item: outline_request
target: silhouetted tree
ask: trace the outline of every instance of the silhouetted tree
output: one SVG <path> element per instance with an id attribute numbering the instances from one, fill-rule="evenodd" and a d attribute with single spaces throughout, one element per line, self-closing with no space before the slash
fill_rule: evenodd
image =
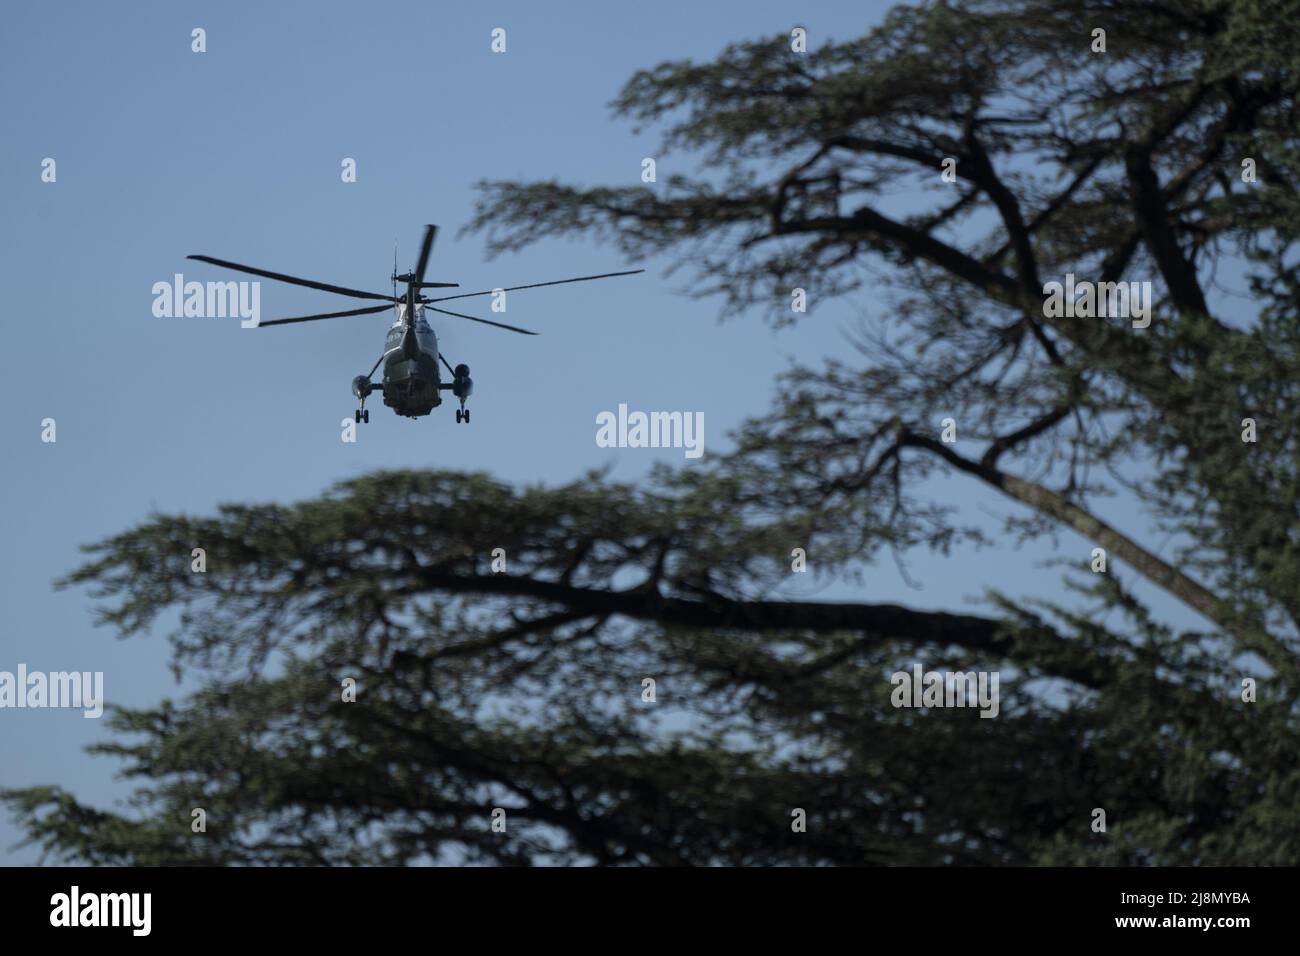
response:
<path id="1" fill-rule="evenodd" d="M 498 252 L 564 233 L 612 240 L 630 256 L 673 255 L 696 294 L 722 293 L 729 312 L 792 322 L 791 289 L 804 288 L 813 305 L 872 286 L 883 311 L 864 324 L 858 353 L 784 375 L 772 410 L 745 424 L 728 453 L 632 487 L 594 473 L 561 488 L 514 488 L 480 474 L 389 472 L 358 479 L 299 505 L 224 506 L 213 518 L 162 516 L 99 544 L 66 583 L 96 585 L 105 621 L 133 635 L 177 607 L 176 664 L 208 674 L 207 688 L 188 699 L 111 717 L 126 741 L 95 749 L 120 756 L 143 783 L 132 815 L 97 812 L 56 787 L 9 792 L 32 837 L 56 857 L 112 863 L 388 863 L 469 858 L 508 863 L 1293 863 L 1300 858 L 1298 432 L 1300 291 L 1294 278 L 1298 141 L 1296 3 L 1007 0 L 900 7 L 865 38 L 792 51 L 789 37 L 732 45 L 710 64 L 667 63 L 633 76 L 613 105 L 617 115 L 666 128 L 658 185 L 584 189 L 557 183 L 485 183 L 475 223 Z M 992 617 L 789 597 L 791 549 L 805 548 L 816 575 L 849 580 L 879 553 L 965 544 L 999 549 L 1064 527 L 1106 550 L 1114 568 L 1091 575 L 1087 549 L 1063 555 L 1080 596 L 1071 608 L 992 595 Z M 1002 673 L 1000 715 L 892 707 L 890 674 L 921 659 L 928 668 Z M 1155 302 L 1150 325 L 1045 310 L 1044 285 L 1070 274 L 1092 282 L 1151 281 Z M 996 540 L 923 489 L 941 471 L 985 484 L 1025 507 Z M 1128 573 L 1147 579 L 1201 615 L 1203 630 L 1176 632 L 1123 586 Z M 1173 551 L 1104 516 L 1105 495 L 1137 503 Z M 1249 264 L 1250 299 L 1216 309 L 1215 267 Z M 209 572 L 190 574 L 188 553 L 205 546 Z M 193 806 L 208 809 L 208 833 L 189 832 Z M 942 442 L 938 422 L 952 416 L 960 441 Z M 507 810 L 507 833 L 490 830 L 491 808 Z M 357 701 L 340 701 L 342 678 L 357 679 Z M 1107 832 L 1091 830 L 1093 807 L 1107 810 Z M 506 549 L 507 571 L 491 570 L 492 549 Z M 1242 679 L 1257 680 L 1256 702 L 1242 701 Z M 641 700 L 645 677 L 656 680 L 656 704 Z M 794 809 L 807 812 L 807 832 L 791 830 Z M 1244 418 L 1255 420 L 1258 441 L 1242 441 Z"/>

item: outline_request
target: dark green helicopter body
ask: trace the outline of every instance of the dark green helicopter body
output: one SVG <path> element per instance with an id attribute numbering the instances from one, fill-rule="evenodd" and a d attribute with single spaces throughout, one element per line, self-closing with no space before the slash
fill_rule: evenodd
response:
<path id="1" fill-rule="evenodd" d="M 441 403 L 441 387 L 436 338 L 433 331 L 421 315 L 412 328 L 406 327 L 404 317 L 389 330 L 386 343 L 382 390 L 385 405 L 393 408 L 397 414 L 416 418 L 429 413 Z"/>
<path id="2" fill-rule="evenodd" d="M 427 225 L 417 266 L 412 273 L 392 275 L 393 295 L 366 292 L 264 270 L 206 256 L 194 255 L 187 258 L 255 275 L 357 298 L 382 300 L 384 304 L 360 309 L 259 322 L 259 327 L 377 313 L 396 307 L 397 317 L 387 334 L 384 351 L 368 375 L 355 377 L 351 387 L 361 406 L 355 412 L 355 422 L 369 422 L 369 412 L 365 408 L 366 398 L 376 390 L 382 391 L 384 404 L 402 416 L 417 418 L 428 414 L 442 403 L 441 392 L 450 390 L 461 405 L 456 414 L 457 422 L 469 422 L 470 415 L 464 404 L 474 389 L 468 365 L 451 366 L 439 351 L 437 337 L 425 317 L 427 310 L 529 335 L 538 334 L 525 329 L 436 307 L 433 303 L 525 289 L 640 273 L 641 269 L 432 298 L 421 295 L 422 289 L 459 287 L 457 283 L 427 282 L 423 279 L 438 227 Z M 381 384 L 371 381 L 382 363 L 384 371 Z M 450 374 L 450 381 L 442 381 L 439 362 Z M 402 296 L 395 294 L 399 281 L 407 286 Z"/>

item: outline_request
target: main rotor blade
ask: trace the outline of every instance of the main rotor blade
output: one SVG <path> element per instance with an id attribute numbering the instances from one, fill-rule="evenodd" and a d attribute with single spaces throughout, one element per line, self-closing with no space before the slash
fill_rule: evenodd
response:
<path id="1" fill-rule="evenodd" d="M 370 314 L 381 312 L 393 308 L 388 304 L 353 310 L 280 319 L 259 323 L 259 327 L 294 323 L 342 317 Z"/>
<path id="2" fill-rule="evenodd" d="M 545 282 L 506 288 L 499 291 L 512 291 L 584 281 L 643 273 L 644 269 L 634 270 Z M 494 289 L 481 292 L 469 293 L 424 300 L 428 302 L 440 302 L 463 298 L 493 294 L 499 290 Z"/>
<path id="3" fill-rule="evenodd" d="M 417 285 L 423 282 L 426 270 L 438 228 L 434 225 L 426 225 L 426 230 L 424 235 L 417 265 L 414 276 L 414 280 Z"/>
<path id="4" fill-rule="evenodd" d="M 226 268 L 275 280 L 357 298 L 383 300 L 389 302 L 399 301 L 394 296 L 361 291 L 339 286 L 291 276 L 202 255 L 189 255 L 187 259 L 204 262 Z"/>
<path id="5" fill-rule="evenodd" d="M 426 308 L 432 311 L 473 321 L 529 335 L 538 335 L 539 333 L 531 331 L 521 328 L 452 311 L 436 308 L 432 306 L 426 306 Z"/>

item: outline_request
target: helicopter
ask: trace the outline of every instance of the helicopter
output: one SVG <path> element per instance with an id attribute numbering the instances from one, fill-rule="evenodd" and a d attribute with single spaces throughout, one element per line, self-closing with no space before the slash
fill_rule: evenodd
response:
<path id="1" fill-rule="evenodd" d="M 354 417 L 356 423 L 369 422 L 369 412 L 365 407 L 367 397 L 376 390 L 382 391 L 383 403 L 400 416 L 415 419 L 429 414 L 442 403 L 442 391 L 450 391 L 459 402 L 456 423 L 469 423 L 470 412 L 465 403 L 474 389 L 468 364 L 451 365 L 439 351 L 437 338 L 426 318 L 427 311 L 452 316 L 527 335 L 539 333 L 511 325 L 436 307 L 434 303 L 506 292 L 643 273 L 644 269 L 631 270 L 429 298 L 421 290 L 459 288 L 459 283 L 423 281 L 438 229 L 426 224 L 416 268 L 399 276 L 395 251 L 391 294 L 366 292 L 271 271 L 203 255 L 190 255 L 185 258 L 261 277 L 360 299 L 383 300 L 383 305 L 259 322 L 258 327 L 264 327 L 378 313 L 395 307 L 397 319 L 387 332 L 384 350 L 368 374 L 354 377 L 351 392 L 360 401 Z M 382 383 L 371 381 L 382 363 L 384 367 Z M 439 362 L 446 368 L 451 378 L 443 382 Z M 398 296 L 397 283 L 405 284 L 404 293 Z"/>

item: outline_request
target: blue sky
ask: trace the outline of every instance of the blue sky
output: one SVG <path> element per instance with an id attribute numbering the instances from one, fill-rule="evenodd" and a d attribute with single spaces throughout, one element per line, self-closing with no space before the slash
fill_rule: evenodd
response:
<path id="1" fill-rule="evenodd" d="M 706 448 L 722 448 L 727 428 L 768 407 L 774 375 L 793 357 L 807 362 L 844 349 L 844 332 L 870 301 L 828 303 L 796 329 L 772 333 L 756 320 L 717 324 L 718 302 L 680 296 L 662 261 L 630 263 L 595 243 L 552 241 L 488 263 L 480 236 L 457 241 L 479 178 L 556 178 L 581 184 L 635 184 L 658 139 L 610 119 L 607 104 L 633 70 L 672 58 L 711 59 L 728 42 L 807 27 L 811 43 L 857 35 L 880 20 L 885 3 L 737 1 L 708 3 L 169 3 L 18 5 L 8 10 L 0 44 L 0 202 L 6 321 L 0 359 L 7 409 L 2 419 L 4 564 L 0 582 L 0 670 L 103 670 L 110 703 L 141 706 L 178 694 L 161 634 L 123 642 L 93 625 L 86 593 L 53 591 L 51 581 L 79 563 L 78 546 L 141 522 L 152 511 L 208 512 L 220 501 L 289 500 L 317 494 L 337 480 L 380 467 L 480 468 L 514 481 L 562 481 L 609 462 L 617 478 L 635 478 L 655 460 L 682 461 L 681 451 L 604 450 L 594 444 L 596 413 L 618 408 L 704 411 Z M 354 407 L 348 383 L 374 364 L 390 317 L 381 315 L 270 329 L 241 329 L 236 319 L 154 317 L 150 287 L 182 271 L 188 279 L 238 278 L 183 259 L 200 252 L 367 290 L 387 292 L 394 238 L 408 267 L 425 221 L 442 225 L 428 277 L 478 289 L 644 266 L 644 276 L 516 294 L 504 319 L 544 333 L 532 339 L 448 319 L 439 328 L 444 354 L 471 365 L 476 385 L 471 426 L 455 425 L 450 403 L 418 422 L 397 418 L 377 403 L 356 444 L 340 442 L 340 422 Z M 90 802 L 110 806 L 128 792 L 113 761 L 81 753 L 105 731 L 75 711 L 0 711 L 0 787 L 57 782 Z M 989 584 L 1015 582 L 1018 594 L 1056 594 L 1060 572 L 1037 566 L 1053 554 L 1050 542 L 1031 548 L 936 559 L 916 554 L 911 569 L 923 590 L 908 590 L 887 555 L 855 598 L 957 609 Z M 263 318 L 355 307 L 363 303 L 266 281 L 260 293 Z M 970 513 L 1006 514 L 1013 506 L 965 480 L 936 488 Z M 0 816 L 0 863 L 34 862 L 35 849 L 11 850 L 21 835 Z M 507 29 L 507 54 L 489 51 L 494 27 Z M 41 420 L 57 420 L 57 443 L 40 442 Z M 207 30 L 207 53 L 190 52 L 194 27 Z M 358 182 L 341 182 L 340 162 L 357 160 Z M 57 183 L 40 182 L 45 157 L 57 160 Z M 1065 533 L 1060 540 L 1086 556 L 1087 544 Z M 659 158 L 660 180 L 673 171 L 672 159 Z"/>

